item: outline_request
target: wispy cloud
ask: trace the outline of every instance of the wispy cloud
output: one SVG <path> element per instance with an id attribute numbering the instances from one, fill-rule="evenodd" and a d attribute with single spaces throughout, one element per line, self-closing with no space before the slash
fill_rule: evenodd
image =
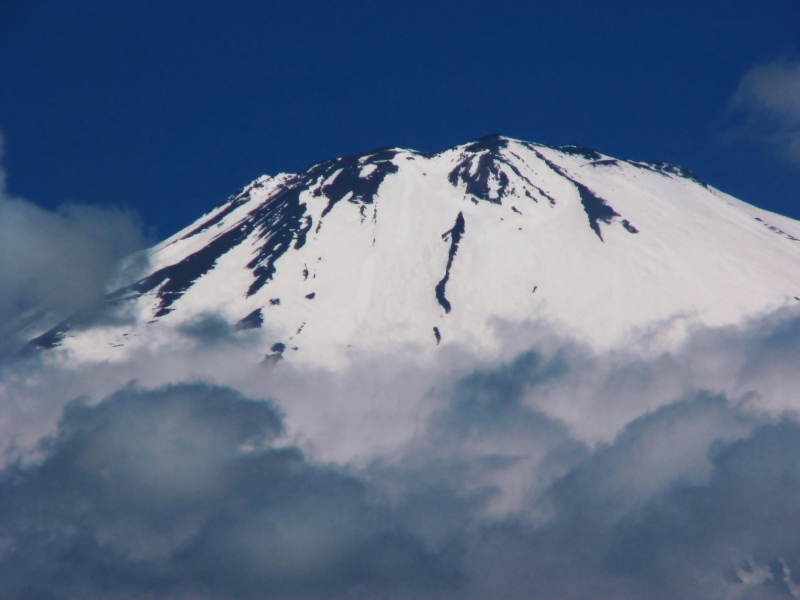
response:
<path id="1" fill-rule="evenodd" d="M 86 308 L 103 296 L 106 284 L 113 274 L 119 260 L 141 247 L 142 241 L 138 220 L 129 211 L 67 203 L 55 212 L 44 209 L 27 200 L 9 196 L 5 186 L 5 173 L 0 165 L 0 283 L 0 319 L 4 323 L 0 330 L 0 337 L 11 328 L 22 323 L 21 317 L 33 310 L 53 311 L 60 315 Z M 0 159 L 2 159 L 2 138 L 0 134 Z"/>
<path id="2" fill-rule="evenodd" d="M 755 139 L 760 139 L 774 149 L 782 158 L 800 166 L 800 60 L 782 60 L 756 66 L 744 75 L 731 100 L 731 110 L 744 120 L 736 133 Z"/>

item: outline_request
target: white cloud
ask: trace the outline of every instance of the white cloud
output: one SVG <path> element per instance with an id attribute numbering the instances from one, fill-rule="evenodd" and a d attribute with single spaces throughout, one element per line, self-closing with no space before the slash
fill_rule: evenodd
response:
<path id="1" fill-rule="evenodd" d="M 3 440 L 28 428 L 30 444 L 40 437 L 38 460 L 8 463 L 0 472 L 0 539 L 8 542 L 0 558 L 0 590 L 5 598 L 49 597 L 168 598 L 394 598 L 469 599 L 690 598 L 765 599 L 800 585 L 795 512 L 800 498 L 800 423 L 785 413 L 797 409 L 800 315 L 789 310 L 749 325 L 696 332 L 680 352 L 648 358 L 629 354 L 596 354 L 572 344 L 540 345 L 498 364 L 482 365 L 464 351 L 456 357 L 443 354 L 435 364 L 402 363 L 397 356 L 371 357 L 341 374 L 293 371 L 289 361 L 267 370 L 246 359 L 254 349 L 231 335 L 186 334 L 196 350 L 140 357 L 127 365 L 96 365 L 63 372 L 55 364 L 27 372 L 7 368 L 0 380 L 0 406 L 4 420 L 15 418 L 11 407 L 49 406 L 50 426 L 19 420 L 0 435 Z M 220 384 L 179 384 L 199 377 Z M 63 404 L 82 391 L 85 402 Z M 148 387 L 124 385 L 133 376 Z"/>
<path id="2" fill-rule="evenodd" d="M 740 133 L 750 137 L 759 138 L 772 147 L 780 156 L 793 163 L 800 164 L 800 61 L 781 60 L 766 64 L 755 66 L 744 75 L 731 100 L 731 109 L 745 118 Z"/>

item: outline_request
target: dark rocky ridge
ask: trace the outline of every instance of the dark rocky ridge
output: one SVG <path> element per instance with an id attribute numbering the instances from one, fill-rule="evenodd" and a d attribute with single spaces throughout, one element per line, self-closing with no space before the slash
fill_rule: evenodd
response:
<path id="1" fill-rule="evenodd" d="M 449 237 L 450 245 L 448 253 L 448 260 L 443 278 L 439 282 L 435 288 L 435 295 L 440 305 L 444 308 L 446 313 L 449 313 L 452 307 L 445 295 L 445 288 L 450 277 L 450 273 L 458 248 L 460 242 L 465 231 L 465 221 L 462 212 L 459 212 L 454 225 L 452 229 L 443 234 L 442 237 L 446 242 Z"/>
<path id="2" fill-rule="evenodd" d="M 185 258 L 109 295 L 105 301 L 111 305 L 152 292 L 159 301 L 154 316 L 157 320 L 172 311 L 175 303 L 201 277 L 213 269 L 221 257 L 255 233 L 258 241 L 254 255 L 247 265 L 254 277 L 245 294 L 250 297 L 262 289 L 276 274 L 276 262 L 289 250 L 303 248 L 309 235 L 320 230 L 324 219 L 338 203 L 346 201 L 360 206 L 362 219 L 367 217 L 366 207 L 374 204 L 374 199 L 386 178 L 398 172 L 397 156 L 402 153 L 407 160 L 436 157 L 448 151 L 429 154 L 394 148 L 380 148 L 375 150 L 314 163 L 300 173 L 282 177 L 274 191 L 235 226 L 217 235 L 205 246 Z M 513 151 L 512 141 L 500 135 L 489 135 L 463 146 L 457 163 L 446 176 L 450 184 L 464 191 L 471 201 L 500 205 L 504 198 L 522 196 L 536 203 L 542 200 L 553 206 L 557 201 L 511 161 L 511 157 L 519 158 Z M 544 156 L 540 150 L 546 148 L 570 156 L 583 157 L 592 168 L 607 168 L 624 163 L 669 177 L 680 177 L 706 187 L 705 183 L 689 170 L 664 163 L 610 159 L 591 149 L 579 145 L 551 146 L 519 142 L 534 153 L 550 170 L 567 180 L 576 190 L 592 231 L 602 242 L 601 224 L 610 225 L 617 221 L 628 233 L 638 233 L 638 229 L 606 200 Z M 254 190 L 263 189 L 266 183 L 263 178 L 240 190 L 206 213 L 210 216 L 181 238 L 187 239 L 209 230 L 251 199 Z M 434 289 L 438 303 L 448 312 L 453 308 L 446 296 L 446 287 L 465 226 L 463 212 L 447 235 L 451 239 L 445 274 Z M 57 346 L 72 327 L 81 327 L 82 320 L 73 316 L 30 342 L 43 349 Z M 328 200 L 316 224 L 301 197 L 305 192 Z M 240 320 L 239 328 L 255 327 L 262 314 L 257 311 Z M 303 277 L 308 278 L 310 273 L 306 267 Z M 512 211 L 523 214 L 515 205 Z"/>

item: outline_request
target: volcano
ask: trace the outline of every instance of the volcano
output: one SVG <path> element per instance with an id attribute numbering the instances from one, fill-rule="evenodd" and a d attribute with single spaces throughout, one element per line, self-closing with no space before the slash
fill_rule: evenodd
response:
<path id="1" fill-rule="evenodd" d="M 128 262 L 148 267 L 106 297 L 102 318 L 74 316 L 49 329 L 34 332 L 28 345 L 83 361 L 123 361 L 132 350 L 179 343 L 193 327 L 214 327 L 255 341 L 253 359 L 273 364 L 283 359 L 334 368 L 347 364 L 350 352 L 405 353 L 424 357 L 454 343 L 489 354 L 501 351 L 509 327 L 542 323 L 598 349 L 630 346 L 644 339 L 672 345 L 694 325 L 729 325 L 800 301 L 800 222 L 752 206 L 713 188 L 688 169 L 658 162 L 617 159 L 582 146 L 550 146 L 491 135 L 435 154 L 390 147 L 319 162 L 298 174 L 263 175 L 204 214 L 196 222 Z"/>

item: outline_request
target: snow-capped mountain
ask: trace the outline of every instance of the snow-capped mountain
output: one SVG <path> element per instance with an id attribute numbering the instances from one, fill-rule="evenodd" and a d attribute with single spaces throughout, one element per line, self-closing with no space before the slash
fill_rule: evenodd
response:
<path id="1" fill-rule="evenodd" d="M 491 354 L 503 345 L 497 326 L 543 322 L 598 348 L 611 348 L 657 332 L 665 339 L 678 339 L 688 325 L 726 325 L 800 300 L 800 223 L 741 202 L 711 187 L 688 170 L 662 163 L 616 159 L 580 146 L 551 147 L 493 135 L 431 155 L 399 148 L 386 148 L 316 163 L 300 173 L 260 177 L 181 231 L 145 253 L 149 266 L 143 277 L 109 295 L 106 319 L 89 322 L 71 319 L 35 338 L 32 343 L 83 361 L 124 360 L 130 350 L 175 344 L 192 325 L 210 320 L 228 325 L 233 335 L 257 337 L 255 361 L 287 359 L 329 366 L 345 364 L 349 351 L 430 353 L 455 342 Z"/>

